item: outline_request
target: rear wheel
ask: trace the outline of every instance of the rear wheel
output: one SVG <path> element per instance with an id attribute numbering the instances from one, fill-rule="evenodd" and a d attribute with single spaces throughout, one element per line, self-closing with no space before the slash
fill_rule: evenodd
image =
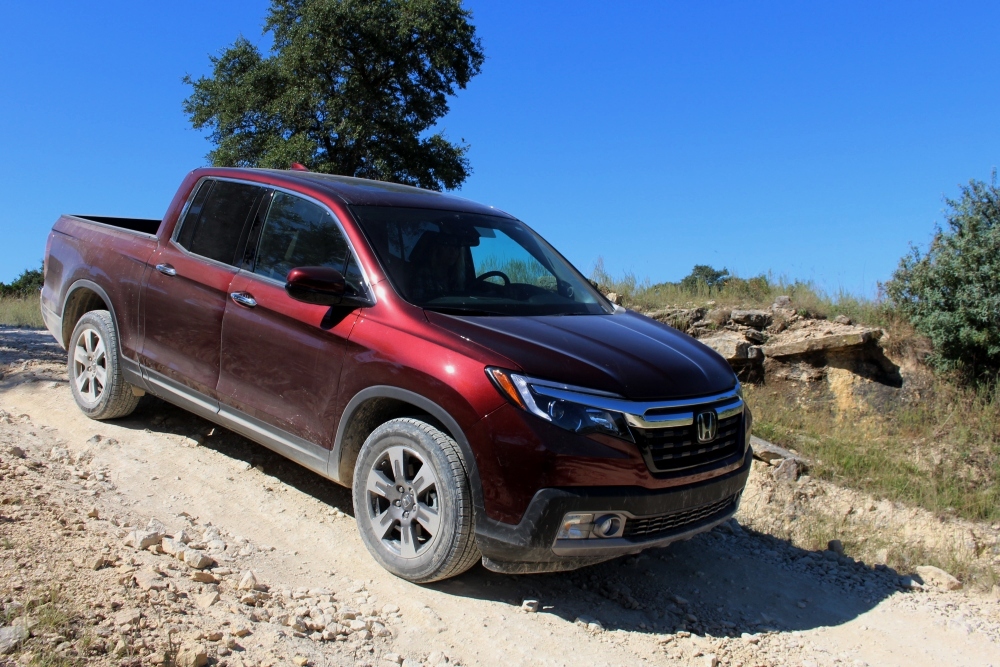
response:
<path id="1" fill-rule="evenodd" d="M 116 328 L 110 312 L 103 310 L 86 312 L 76 325 L 70 338 L 68 349 L 68 372 L 72 393 L 77 404 L 86 415 L 94 419 L 103 420 L 124 417 L 133 412 L 140 399 L 133 393 L 132 386 L 125 381 L 121 373 L 119 362 L 119 346 Z"/>
<path id="2" fill-rule="evenodd" d="M 402 578 L 418 583 L 427 583 L 455 576 L 469 569 L 480 559 L 473 530 L 472 500 L 467 473 L 455 441 L 439 429 L 418 419 L 400 417 L 381 425 L 368 437 L 359 454 L 354 473 L 353 493 L 358 527 L 367 549 L 384 568 Z"/>

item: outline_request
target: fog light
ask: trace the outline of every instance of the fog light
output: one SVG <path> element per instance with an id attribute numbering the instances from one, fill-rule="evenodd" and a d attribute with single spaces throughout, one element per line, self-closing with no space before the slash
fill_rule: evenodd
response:
<path id="1" fill-rule="evenodd" d="M 593 514 L 587 513 L 570 513 L 565 515 L 560 529 L 557 535 L 557 539 L 586 539 L 591 537 L 591 533 L 594 526 L 593 521 Z"/>
<path id="2" fill-rule="evenodd" d="M 623 521 L 619 515 L 611 514 L 598 517 L 594 523 L 593 533 L 599 537 L 606 538 L 615 536 L 620 532 L 623 525 Z"/>

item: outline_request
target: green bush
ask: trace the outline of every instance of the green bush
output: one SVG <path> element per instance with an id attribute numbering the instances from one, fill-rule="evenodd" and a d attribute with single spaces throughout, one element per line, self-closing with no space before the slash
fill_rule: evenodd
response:
<path id="1" fill-rule="evenodd" d="M 0 282 L 0 296 L 10 296 L 23 297 L 35 294 L 42 288 L 44 278 L 41 266 L 39 269 L 27 269 L 22 272 L 18 278 L 8 285 Z"/>
<path id="2" fill-rule="evenodd" d="M 914 248 L 902 259 L 893 277 L 884 287 L 889 302 L 907 317 L 916 329 L 930 338 L 935 348 L 930 361 L 941 370 L 960 370 L 972 377 L 985 378 L 995 376 L 1000 367 L 1000 192 L 994 171 L 991 183 L 973 180 L 963 188 L 959 200 L 947 200 L 946 229 L 938 227 L 926 255 Z"/>

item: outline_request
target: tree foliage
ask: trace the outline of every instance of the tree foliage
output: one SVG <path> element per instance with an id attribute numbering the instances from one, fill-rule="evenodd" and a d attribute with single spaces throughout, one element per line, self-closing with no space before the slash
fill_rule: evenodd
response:
<path id="1" fill-rule="evenodd" d="M 37 269 L 26 269 L 13 281 L 9 284 L 0 283 L 0 296 L 11 296 L 22 297 L 37 293 L 42 288 L 44 279 L 42 268 Z"/>
<path id="2" fill-rule="evenodd" d="M 315 171 L 398 182 L 439 190 L 456 188 L 469 176 L 468 145 L 452 143 L 431 128 L 448 112 L 448 97 L 479 73 L 484 57 L 478 37 L 460 0 L 272 0 L 264 26 L 275 39 L 270 55 L 264 56 L 252 43 L 242 37 L 212 60 L 213 76 L 183 79 L 194 89 L 183 105 L 195 129 L 208 129 L 215 148 L 208 156 L 214 166 L 285 168 L 296 161 Z"/>
<path id="3" fill-rule="evenodd" d="M 700 286 L 711 287 L 722 287 L 731 276 L 727 269 L 717 270 L 708 265 L 695 265 L 690 274 L 680 281 L 681 287 L 694 291 Z"/>
<path id="4" fill-rule="evenodd" d="M 929 337 L 934 345 L 933 361 L 941 369 L 961 369 L 973 376 L 980 377 L 994 375 L 1000 368 L 1000 194 L 995 172 L 990 183 L 974 180 L 962 187 L 961 196 L 956 200 L 947 199 L 946 229 L 938 227 L 927 252 L 923 254 L 916 248 L 902 258 L 894 276 L 884 287 L 888 300 L 911 320 L 916 329 Z"/>

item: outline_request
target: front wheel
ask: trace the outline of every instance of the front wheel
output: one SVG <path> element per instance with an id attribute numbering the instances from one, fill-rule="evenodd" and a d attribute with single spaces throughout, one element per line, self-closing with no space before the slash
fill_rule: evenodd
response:
<path id="1" fill-rule="evenodd" d="M 131 414 L 140 400 L 122 376 L 119 361 L 119 344 L 115 324 L 110 312 L 103 310 L 86 312 L 77 323 L 70 338 L 68 349 L 68 373 L 73 396 L 80 409 L 90 418 L 100 420 L 119 418 Z"/>
<path id="2" fill-rule="evenodd" d="M 387 570 L 400 577 L 416 583 L 428 583 L 458 575 L 472 567 L 479 558 L 473 528 L 473 506 L 467 473 L 455 441 L 439 429 L 419 419 L 398 418 L 381 425 L 366 440 L 360 452 L 354 471 L 353 496 L 358 526 L 363 542 L 373 557 Z"/>

